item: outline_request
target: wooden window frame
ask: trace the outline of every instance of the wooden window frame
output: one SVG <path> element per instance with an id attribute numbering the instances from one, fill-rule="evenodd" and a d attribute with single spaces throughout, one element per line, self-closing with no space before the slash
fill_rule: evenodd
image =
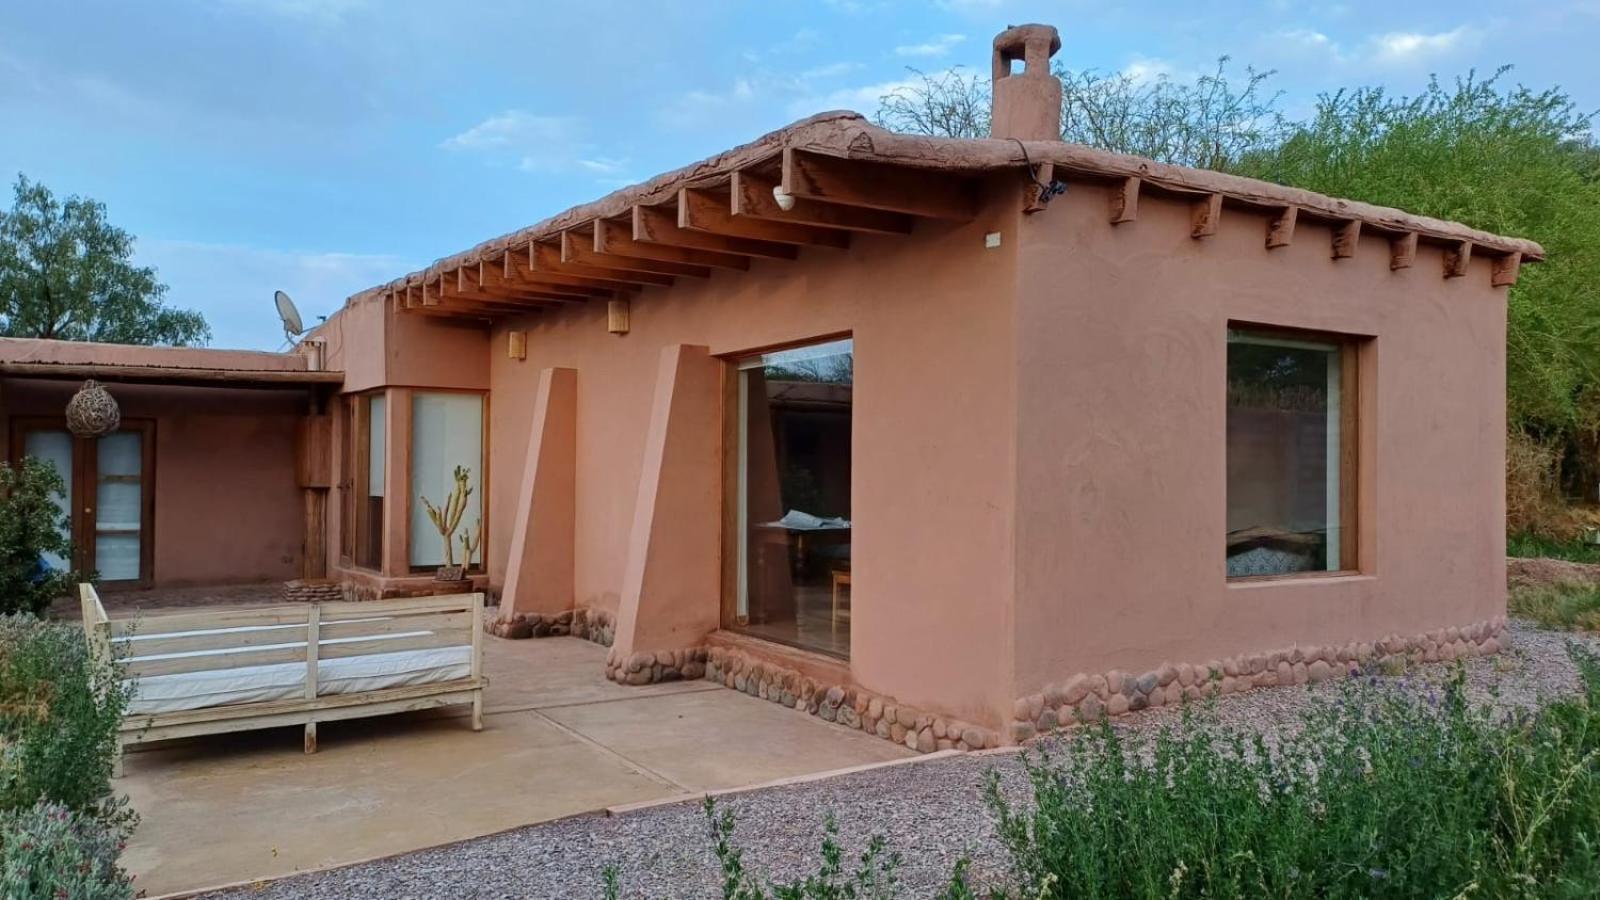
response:
<path id="1" fill-rule="evenodd" d="M 370 480 L 371 402 L 375 397 L 384 397 L 386 406 L 389 401 L 387 389 L 381 388 L 345 395 L 344 428 L 345 477 L 340 479 L 341 497 L 341 564 L 348 568 L 381 573 L 389 537 L 379 521 L 380 537 L 377 558 L 369 564 L 361 561 L 361 547 L 369 535 L 371 526 L 366 490 Z"/>
<path id="2" fill-rule="evenodd" d="M 1302 581 L 1358 575 L 1363 571 L 1362 541 L 1364 528 L 1361 506 L 1362 455 L 1365 449 L 1363 430 L 1367 404 L 1362 394 L 1365 361 L 1368 356 L 1363 349 L 1373 340 L 1368 336 L 1229 320 L 1224 342 L 1225 357 L 1228 341 L 1226 335 L 1239 332 L 1270 339 L 1329 344 L 1339 347 L 1340 379 L 1339 527 L 1341 531 L 1339 565 L 1331 569 L 1289 573 L 1225 577 L 1228 584 L 1250 584 L 1279 581 Z M 1226 462 L 1226 432 L 1224 428 L 1224 458 Z M 1228 491 L 1225 477 L 1224 494 Z M 1226 397 L 1226 378 L 1223 388 Z"/>
<path id="3" fill-rule="evenodd" d="M 70 563 L 74 570 L 87 574 L 95 569 L 95 546 L 98 491 L 89 494 L 89 486 L 99 484 L 97 439 L 72 436 L 72 479 L 69 488 L 69 529 L 73 546 L 73 556 Z M 135 431 L 141 434 L 141 467 L 140 574 L 138 578 L 103 582 L 100 586 L 108 590 L 139 589 L 152 587 L 154 580 L 154 556 L 157 434 L 155 418 L 123 418 L 118 430 L 125 432 Z M 27 432 L 40 430 L 69 431 L 64 417 L 42 416 L 13 416 L 10 421 L 10 460 L 18 465 L 23 459 Z"/>

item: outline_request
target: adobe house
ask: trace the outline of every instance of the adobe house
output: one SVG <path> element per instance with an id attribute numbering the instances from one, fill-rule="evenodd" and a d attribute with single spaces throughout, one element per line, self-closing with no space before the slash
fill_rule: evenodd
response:
<path id="1" fill-rule="evenodd" d="M 1319 679 L 1388 655 L 1435 659 L 1496 651 L 1504 628 L 1504 406 L 1506 290 L 1539 245 L 1363 203 L 1066 144 L 1059 140 L 1060 86 L 1048 66 L 1060 43 L 1053 28 L 1029 24 L 994 39 L 993 137 L 955 139 L 889 134 L 853 113 L 826 113 L 487 242 L 353 297 L 300 347 L 341 379 L 338 396 L 305 417 L 306 497 L 323 490 L 324 519 L 307 518 L 296 533 L 312 548 L 324 528 L 327 574 L 368 595 L 426 591 L 445 551 L 421 501 L 441 502 L 459 466 L 473 488 L 461 527 L 482 544 L 466 557 L 468 578 L 501 597 L 496 632 L 512 637 L 572 632 L 611 644 L 606 674 L 623 683 L 702 677 L 924 750 L 1006 744 L 1065 724 L 1211 693 Z"/>
<path id="2" fill-rule="evenodd" d="M 298 463 L 309 414 L 320 411 L 344 380 L 339 372 L 318 371 L 311 353 L 283 354 L 197 348 L 171 348 L 0 338 L 0 451 L 12 462 L 30 455 L 54 465 L 68 493 L 60 502 L 68 517 L 75 558 L 51 563 L 97 574 L 103 590 L 275 581 L 326 575 L 322 552 L 305 553 L 305 528 L 321 520 L 326 491 L 308 484 Z M 80 435 L 70 432 L 64 409 L 88 378 L 106 384 L 120 412 L 120 427 L 106 435 Z M 324 537 L 315 533 L 312 546 L 319 550 Z"/>

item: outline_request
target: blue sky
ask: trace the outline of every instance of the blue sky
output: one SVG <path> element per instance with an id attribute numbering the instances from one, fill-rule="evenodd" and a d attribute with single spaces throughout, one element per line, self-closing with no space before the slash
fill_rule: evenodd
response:
<path id="1" fill-rule="evenodd" d="M 20 171 L 62 193 L 81 193 L 107 202 L 112 220 L 139 236 L 139 261 L 158 267 L 174 304 L 201 309 L 213 325 L 215 346 L 272 348 L 282 343 L 269 298 L 277 287 L 293 293 L 308 318 L 336 310 L 347 295 L 621 186 L 705 156 L 814 112 L 841 107 L 871 114 L 879 97 L 917 68 L 987 67 L 989 39 L 1010 22 L 1043 21 L 1061 28 L 1068 65 L 1184 77 L 1210 67 L 1218 55 L 1277 72 L 1286 112 L 1304 111 L 1318 91 L 1364 83 L 1414 93 L 1433 71 L 1446 76 L 1513 63 L 1513 78 L 1536 87 L 1561 84 L 1587 109 L 1600 109 L 1600 0 L 1345 2 L 1089 2 L 831 0 L 559 3 L 373 0 L 59 0 L 0 4 L 0 174 L 8 182 Z"/>

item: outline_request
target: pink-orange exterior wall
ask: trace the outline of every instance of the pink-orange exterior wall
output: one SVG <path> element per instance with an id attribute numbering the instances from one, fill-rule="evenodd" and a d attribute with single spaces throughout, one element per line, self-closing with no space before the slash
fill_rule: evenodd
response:
<path id="1" fill-rule="evenodd" d="M 294 431 L 307 403 L 303 389 L 263 390 L 108 384 L 125 417 L 155 420 L 155 478 L 152 580 L 155 586 L 282 580 L 299 577 L 303 521 L 302 491 L 296 484 Z M 0 418 L 9 423 L 11 416 L 59 417 L 79 383 L 6 378 L 0 386 Z"/>
<path id="2" fill-rule="evenodd" d="M 1265 249 L 1266 218 L 1228 208 L 1215 237 L 1193 239 L 1187 205 L 1146 198 L 1136 222 L 1110 226 L 1105 191 L 1075 184 L 1067 199 L 1024 221 L 1019 262 L 1016 653 L 1017 696 L 1076 672 L 1150 669 L 1163 661 L 1200 663 L 1241 652 L 1342 643 L 1479 622 L 1504 613 L 1504 407 L 1505 289 L 1490 287 L 1489 260 L 1474 260 L 1465 278 L 1444 279 L 1441 248 L 1422 245 L 1412 268 L 1391 272 L 1388 240 L 1366 236 L 1353 258 L 1333 260 L 1329 227 L 1302 220 L 1290 247 Z M 1226 331 L 1230 321 L 1371 336 L 1360 353 L 1360 575 L 1244 583 L 1225 579 L 1226 461 Z"/>
<path id="3" fill-rule="evenodd" d="M 996 726 L 1009 705 L 1013 394 L 1013 308 L 1019 191 L 992 191 L 990 207 L 967 225 L 922 224 L 912 238 L 858 236 L 849 251 L 805 250 L 798 262 L 754 262 L 748 272 L 715 272 L 708 280 L 682 279 L 670 289 L 648 289 L 633 301 L 629 335 L 608 335 L 604 303 L 500 323 L 491 337 L 491 472 L 511 474 L 493 482 L 489 560 L 495 586 L 502 578 L 539 370 L 557 365 L 577 369 L 577 429 L 575 579 L 577 605 L 617 610 L 662 347 L 675 344 L 706 345 L 715 355 L 734 355 L 772 346 L 850 333 L 855 340 L 852 672 L 864 687 Z M 507 359 L 506 330 L 527 330 L 527 360 Z M 720 518 L 680 526 L 720 531 Z M 985 249 L 984 234 L 1001 232 L 1001 247 Z"/>

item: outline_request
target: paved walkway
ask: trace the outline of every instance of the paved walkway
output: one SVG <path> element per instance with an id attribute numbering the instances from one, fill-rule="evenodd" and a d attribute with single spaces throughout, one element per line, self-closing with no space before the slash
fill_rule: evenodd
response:
<path id="1" fill-rule="evenodd" d="M 116 789 L 127 793 L 143 820 L 122 861 L 150 896 L 281 875 L 423 848 L 611 806 L 736 786 L 910 756 L 904 748 L 701 681 L 624 688 L 603 679 L 604 648 L 573 638 L 509 641 L 490 638 L 484 648 L 489 679 L 484 732 L 473 734 L 459 714 L 421 713 L 321 725 L 319 754 L 303 755 L 299 728 L 197 738 L 130 753 Z"/>

